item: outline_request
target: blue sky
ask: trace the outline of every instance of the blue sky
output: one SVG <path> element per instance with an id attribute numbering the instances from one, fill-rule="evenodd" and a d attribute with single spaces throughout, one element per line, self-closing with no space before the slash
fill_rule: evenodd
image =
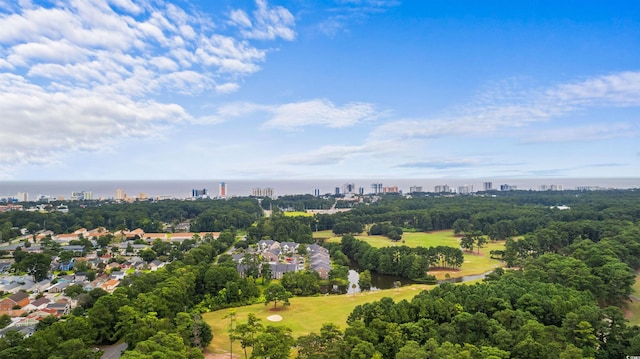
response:
<path id="1" fill-rule="evenodd" d="M 635 1 L 415 1 L 353 0 L 317 1 L 208 1 L 58 0 L 54 1 L 0 0 L 0 180 L 214 179 L 413 178 L 511 178 L 640 177 L 640 4 Z"/>

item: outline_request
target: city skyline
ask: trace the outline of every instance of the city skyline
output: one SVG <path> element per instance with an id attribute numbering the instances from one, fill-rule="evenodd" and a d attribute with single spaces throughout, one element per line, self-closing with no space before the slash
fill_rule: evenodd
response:
<path id="1" fill-rule="evenodd" d="M 624 1 L 566 3 L 548 2 L 420 2 L 349 0 L 315 3 L 291 1 L 151 1 L 105 0 L 88 2 L 0 1 L 0 95 L 1 131 L 0 136 L 0 181 L 195 179 L 222 178 L 227 180 L 369 178 L 443 179 L 484 178 L 498 186 L 518 178 L 547 178 L 549 184 L 562 182 L 563 178 L 631 178 L 640 174 L 640 41 L 640 4 Z"/>

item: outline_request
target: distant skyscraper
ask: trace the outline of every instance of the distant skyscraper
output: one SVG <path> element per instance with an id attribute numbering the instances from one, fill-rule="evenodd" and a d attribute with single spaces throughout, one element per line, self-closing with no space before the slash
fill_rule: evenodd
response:
<path id="1" fill-rule="evenodd" d="M 70 198 L 70 200 L 92 200 L 93 198 L 93 193 L 91 192 L 86 191 L 82 191 L 80 192 L 72 192 Z"/>
<path id="2" fill-rule="evenodd" d="M 382 193 L 383 184 L 381 183 L 374 183 L 371 185 L 372 193 L 375 194 Z"/>
<path id="3" fill-rule="evenodd" d="M 364 195 L 365 191 L 364 187 L 359 187 L 358 191 L 359 195 L 362 195 L 360 196 Z"/>
<path id="4" fill-rule="evenodd" d="M 224 198 L 227 196 L 227 187 L 225 182 L 220 182 L 219 187 L 219 197 Z"/>
<path id="5" fill-rule="evenodd" d="M 423 186 L 411 186 L 409 192 L 412 193 L 423 192 L 422 187 Z"/>
<path id="6" fill-rule="evenodd" d="M 501 185 L 500 186 L 500 191 L 508 191 L 517 190 L 517 186 L 513 185 L 505 184 Z"/>
<path id="7" fill-rule="evenodd" d="M 263 188 L 256 188 L 252 189 L 252 196 L 259 197 L 268 197 L 273 198 L 274 196 L 274 189 L 270 187 L 267 187 Z"/>
<path id="8" fill-rule="evenodd" d="M 320 189 L 314 189 L 314 194 L 316 197 L 320 197 Z"/>
<path id="9" fill-rule="evenodd" d="M 343 193 L 345 194 L 354 193 L 355 191 L 355 184 L 351 183 L 347 183 L 343 185 Z"/>
<path id="10" fill-rule="evenodd" d="M 16 197 L 17 197 L 18 202 L 25 202 L 29 201 L 29 194 L 26 192 L 18 192 Z"/>
<path id="11" fill-rule="evenodd" d="M 399 191 L 398 187 L 396 186 L 386 186 L 382 188 L 382 192 L 385 193 L 398 193 Z"/>
<path id="12" fill-rule="evenodd" d="M 446 185 L 438 185 L 434 187 L 434 192 L 437 193 L 450 193 L 450 188 L 449 186 L 445 184 Z"/>
<path id="13" fill-rule="evenodd" d="M 335 187 L 335 195 L 339 195 L 340 193 L 340 187 Z"/>
<path id="14" fill-rule="evenodd" d="M 121 201 L 122 200 L 126 200 L 127 196 L 123 189 L 116 189 L 115 194 L 115 200 Z"/>
<path id="15" fill-rule="evenodd" d="M 193 189 L 192 190 L 192 197 L 197 198 L 204 197 L 208 194 L 206 188 L 201 189 L 203 190 Z"/>
<path id="16" fill-rule="evenodd" d="M 483 182 L 483 187 L 484 191 L 491 191 L 492 189 L 492 182 Z"/>
<path id="17" fill-rule="evenodd" d="M 463 186 L 459 186 L 458 189 L 458 193 L 461 194 L 467 194 L 471 193 L 471 187 L 469 185 L 465 185 Z"/>

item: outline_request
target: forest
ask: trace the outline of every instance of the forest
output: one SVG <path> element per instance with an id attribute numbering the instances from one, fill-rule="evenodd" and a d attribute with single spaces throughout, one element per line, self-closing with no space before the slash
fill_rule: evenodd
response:
<path id="1" fill-rule="evenodd" d="M 293 295 L 317 295 L 314 276 L 301 272 L 276 282 L 263 273 L 241 277 L 228 250 L 234 247 L 241 252 L 262 239 L 314 244 L 312 232 L 349 226 L 399 228 L 404 232 L 452 229 L 462 239 L 504 241 L 504 249 L 491 254 L 505 264 L 477 284 L 443 284 L 396 303 L 391 297 L 356 307 L 347 319 L 348 326 L 344 329 L 327 322 L 318 331 L 294 338 L 287 327 L 261 324 L 258 319 L 238 323 L 233 335 L 253 358 L 383 358 L 619 358 L 640 353 L 640 327 L 629 325 L 623 313 L 631 301 L 636 270 L 640 269 L 640 190 L 614 190 L 585 192 L 569 191 L 550 192 L 510 191 L 471 196 L 386 196 L 354 206 L 350 211 L 309 217 L 286 217 L 276 207 L 272 217 L 262 217 L 262 205 L 252 198 L 124 204 L 91 202 L 71 204 L 69 213 L 9 212 L 0 214 L 0 228 L 3 240 L 14 238 L 22 227 L 33 233 L 46 228 L 62 234 L 81 227 L 136 228 L 160 232 L 166 225 L 189 221 L 193 231 L 223 231 L 218 240 L 200 239 L 161 270 L 130 276 L 111 294 L 98 289 L 78 293 L 78 307 L 65 317 L 40 322 L 34 335 L 25 339 L 13 331 L 0 338 L 0 358 L 100 358 L 95 346 L 125 341 L 130 346 L 122 358 L 200 358 L 214 334 L 201 317 L 202 313 L 283 298 Z M 388 273 L 415 279 L 426 278 L 431 267 L 463 265 L 463 245 L 459 248 L 411 248 L 400 246 L 376 249 L 348 234 L 338 243 L 325 244 L 336 257 L 334 276 L 342 276 L 348 259 L 373 272 Z M 281 199 L 287 208 L 296 208 L 296 197 Z"/>

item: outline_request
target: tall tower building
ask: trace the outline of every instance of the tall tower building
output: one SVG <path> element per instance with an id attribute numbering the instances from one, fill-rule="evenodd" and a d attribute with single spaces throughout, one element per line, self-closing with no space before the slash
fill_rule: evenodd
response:
<path id="1" fill-rule="evenodd" d="M 123 189 L 116 189 L 115 194 L 115 200 L 126 200 L 127 196 Z"/>
<path id="2" fill-rule="evenodd" d="M 483 182 L 483 187 L 484 191 L 491 191 L 492 189 L 492 182 Z"/>
<path id="3" fill-rule="evenodd" d="M 225 182 L 220 182 L 219 187 L 219 197 L 224 198 L 228 197 L 227 196 L 227 187 Z"/>

